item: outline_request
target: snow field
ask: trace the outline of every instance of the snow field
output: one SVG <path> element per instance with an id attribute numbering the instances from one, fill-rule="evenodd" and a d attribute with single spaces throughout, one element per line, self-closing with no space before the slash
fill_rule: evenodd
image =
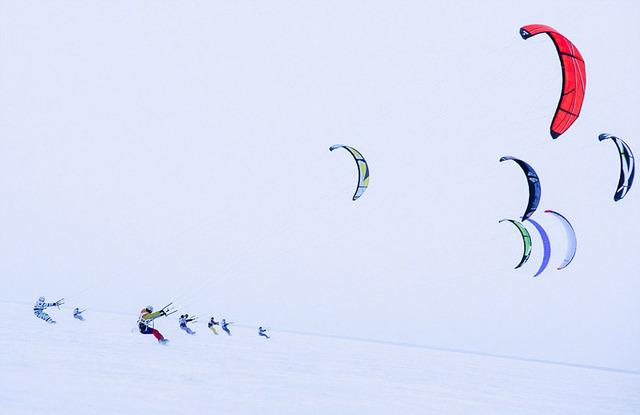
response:
<path id="1" fill-rule="evenodd" d="M 203 321 L 192 326 L 198 333 L 191 337 L 179 329 L 176 318 L 159 319 L 156 326 L 171 342 L 161 347 L 151 335 L 142 336 L 134 330 L 137 310 L 128 315 L 87 310 L 85 322 L 73 320 L 71 309 L 49 310 L 59 324 L 49 325 L 33 316 L 29 304 L 0 303 L 2 312 L 0 408 L 3 414 L 130 414 L 139 413 L 172 414 L 215 413 L 240 414 L 274 413 L 283 414 L 564 414 L 636 414 L 640 408 L 640 375 L 636 374 L 387 344 L 272 331 L 272 340 L 257 336 L 257 329 L 232 326 L 232 336 L 212 334 Z"/>

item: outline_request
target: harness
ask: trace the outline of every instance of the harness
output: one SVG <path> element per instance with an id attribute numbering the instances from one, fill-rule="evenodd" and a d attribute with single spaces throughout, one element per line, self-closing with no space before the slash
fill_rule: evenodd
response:
<path id="1" fill-rule="evenodd" d="M 154 327 L 154 320 L 152 319 L 146 319 L 142 318 L 149 313 L 141 313 L 137 322 L 139 331 L 142 332 L 149 328 L 153 329 Z"/>

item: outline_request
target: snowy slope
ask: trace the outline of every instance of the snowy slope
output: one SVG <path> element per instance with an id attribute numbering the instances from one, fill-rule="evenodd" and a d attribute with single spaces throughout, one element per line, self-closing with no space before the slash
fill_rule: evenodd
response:
<path id="1" fill-rule="evenodd" d="M 138 314 L 134 310 L 130 315 L 87 311 L 85 322 L 73 320 L 70 309 L 51 310 L 59 324 L 49 325 L 32 316 L 30 305 L 2 302 L 0 308 L 2 319 L 0 342 L 0 412 L 7 415 L 46 414 L 186 414 L 209 413 L 244 414 L 526 414 L 637 414 L 640 409 L 640 374 L 628 373 L 358 341 L 272 331 L 271 340 L 258 337 L 255 329 L 232 327 L 232 336 L 212 334 L 203 323 L 194 325 L 198 334 L 190 336 L 179 330 L 175 316 L 159 321 L 157 327 L 171 340 L 168 346 L 159 346 L 153 337 L 131 332 Z"/>

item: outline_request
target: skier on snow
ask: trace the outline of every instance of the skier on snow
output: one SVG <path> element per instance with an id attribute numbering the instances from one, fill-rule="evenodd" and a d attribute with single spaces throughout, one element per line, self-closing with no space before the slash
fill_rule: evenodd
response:
<path id="1" fill-rule="evenodd" d="M 267 338 L 268 339 L 271 337 L 266 334 L 267 330 L 262 328 L 263 327 L 259 327 L 258 332 L 259 336 L 262 336 Z"/>
<path id="2" fill-rule="evenodd" d="M 56 322 L 43 310 L 47 308 L 55 306 L 59 308 L 60 305 L 64 304 L 63 298 L 53 303 L 45 303 L 45 297 L 41 296 L 35 304 L 33 309 L 35 316 L 46 321 L 46 322 L 55 324 Z"/>
<path id="3" fill-rule="evenodd" d="M 211 318 L 207 325 L 208 325 L 208 329 L 209 327 L 213 332 L 214 334 L 218 335 L 218 333 L 215 328 L 214 326 L 217 325 L 219 325 L 219 322 L 216 322 L 214 319 L 214 317 L 211 317 Z"/>
<path id="4" fill-rule="evenodd" d="M 180 328 L 185 331 L 189 334 L 193 335 L 196 333 L 190 329 L 187 325 L 187 323 L 195 320 L 196 318 L 195 317 L 189 318 L 189 314 L 185 314 L 180 316 L 179 323 Z"/>
<path id="5" fill-rule="evenodd" d="M 73 313 L 73 317 L 82 321 L 84 321 L 84 317 L 81 315 L 85 310 L 80 311 L 79 308 L 75 308 Z"/>
<path id="6" fill-rule="evenodd" d="M 160 344 L 168 342 L 160 332 L 154 328 L 154 319 L 166 315 L 166 312 L 163 310 L 153 313 L 153 306 L 147 306 L 146 308 L 142 309 L 138 320 L 138 328 L 141 334 L 153 334 Z"/>
<path id="7" fill-rule="evenodd" d="M 224 319 L 222 319 L 222 326 L 221 326 L 224 331 L 229 335 L 231 335 L 231 333 L 229 329 L 228 330 L 228 325 L 233 323 L 230 323 L 228 322 Z"/>

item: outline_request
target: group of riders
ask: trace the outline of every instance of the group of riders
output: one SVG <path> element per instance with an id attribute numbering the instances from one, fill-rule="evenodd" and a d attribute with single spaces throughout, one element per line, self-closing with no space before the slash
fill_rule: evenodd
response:
<path id="1" fill-rule="evenodd" d="M 159 343 L 164 344 L 169 341 L 154 327 L 154 319 L 172 314 L 176 311 L 171 311 L 167 306 L 158 311 L 154 312 L 152 306 L 148 306 L 141 310 L 137 323 L 138 329 L 141 334 L 152 334 L 157 339 Z M 39 318 L 49 323 L 57 323 L 44 310 L 50 307 L 58 307 L 64 304 L 64 298 L 52 303 L 45 302 L 45 297 L 40 297 L 34 307 L 34 314 Z M 223 319 L 219 322 L 215 321 L 213 316 L 206 325 L 216 335 L 218 335 L 215 326 L 220 326 L 223 331 L 228 335 L 232 335 L 229 326 L 234 323 Z M 191 335 L 195 335 L 197 333 L 187 326 L 188 323 L 197 321 L 197 317 L 193 316 L 191 317 L 187 314 L 182 314 L 179 319 L 179 325 L 182 330 Z M 75 308 L 73 314 L 74 318 L 84 321 L 82 314 L 85 310 L 79 310 L 79 308 Z M 262 327 L 258 327 L 258 335 L 270 339 L 267 330 Z"/>
<path id="2" fill-rule="evenodd" d="M 166 307 L 154 313 L 152 306 L 148 306 L 141 310 L 138 320 L 138 328 L 141 334 L 153 334 L 161 344 L 167 341 L 154 327 L 154 320 L 159 317 L 165 316 L 174 313 Z M 220 326 L 224 332 L 231 336 L 231 333 L 229 327 L 232 323 L 223 318 L 221 322 L 216 322 L 214 317 L 211 317 L 207 325 L 210 330 L 215 334 L 218 335 L 215 326 Z M 198 318 L 194 316 L 190 317 L 189 314 L 182 314 L 178 320 L 180 328 L 190 335 L 195 335 L 196 333 L 187 324 L 191 322 L 197 321 Z M 261 327 L 259 329 L 259 335 L 269 338 Z"/>

